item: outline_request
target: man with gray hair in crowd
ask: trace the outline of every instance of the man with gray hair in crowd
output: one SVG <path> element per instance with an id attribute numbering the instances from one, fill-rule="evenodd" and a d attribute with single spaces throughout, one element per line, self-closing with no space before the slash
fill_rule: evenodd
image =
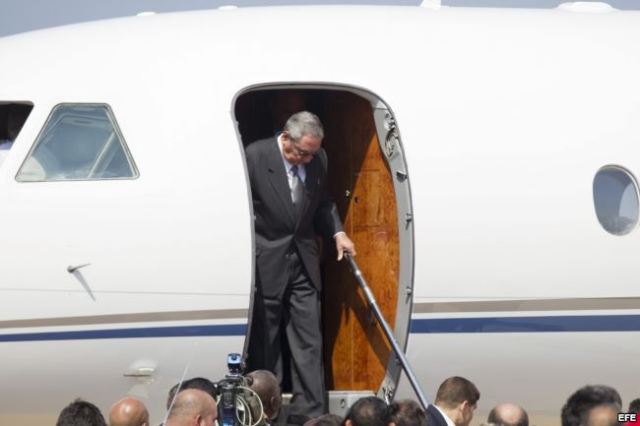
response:
<path id="1" fill-rule="evenodd" d="M 488 416 L 488 423 L 497 426 L 528 426 L 529 422 L 528 415 L 524 409 L 516 404 L 508 403 L 502 403 L 494 407 L 490 412 Z"/>

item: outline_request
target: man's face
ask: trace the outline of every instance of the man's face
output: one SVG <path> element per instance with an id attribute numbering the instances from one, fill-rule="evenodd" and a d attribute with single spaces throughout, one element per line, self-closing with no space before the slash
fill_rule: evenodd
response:
<path id="1" fill-rule="evenodd" d="M 286 160 L 293 165 L 307 164 L 312 161 L 313 157 L 317 154 L 321 147 L 321 139 L 308 135 L 303 135 L 298 141 L 294 140 L 285 132 L 282 138 L 284 142 L 283 147 L 283 153 Z"/>

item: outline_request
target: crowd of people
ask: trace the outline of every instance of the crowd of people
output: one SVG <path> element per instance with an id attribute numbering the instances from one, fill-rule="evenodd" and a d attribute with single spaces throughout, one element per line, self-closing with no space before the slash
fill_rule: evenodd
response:
<path id="1" fill-rule="evenodd" d="M 344 418 L 334 414 L 323 414 L 307 421 L 304 426 L 469 426 L 480 398 L 480 392 L 472 382 L 462 377 L 453 376 L 447 379 L 439 386 L 434 402 L 425 410 L 414 400 L 401 400 L 388 404 L 383 400 L 374 396 L 360 398 L 349 409 Z M 212 426 L 217 423 L 222 424 L 218 407 L 220 393 L 216 385 L 208 379 L 196 377 L 177 384 L 169 390 L 164 419 L 160 426 Z M 570 394 L 560 413 L 561 426 L 618 426 L 619 413 L 625 412 L 620 395 L 614 388 L 604 385 L 587 385 Z M 108 422 L 97 406 L 81 399 L 75 400 L 61 411 L 56 426 L 150 426 L 149 413 L 143 402 L 133 397 L 126 397 L 113 404 L 108 415 Z M 253 418 L 252 424 L 263 426 L 283 424 L 285 418 L 281 416 L 282 398 L 278 381 L 275 375 L 265 370 L 258 370 L 246 374 L 245 382 L 261 402 L 259 414 Z M 504 402 L 492 408 L 483 426 L 529 426 L 529 417 L 525 409 L 513 403 Z M 631 401 L 626 413 L 640 413 L 640 398 Z M 636 419 L 624 426 L 638 426 L 640 422 Z"/>

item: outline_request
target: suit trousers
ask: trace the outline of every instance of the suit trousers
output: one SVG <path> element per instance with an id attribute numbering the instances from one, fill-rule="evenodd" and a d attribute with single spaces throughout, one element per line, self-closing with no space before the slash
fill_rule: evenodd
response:
<path id="1" fill-rule="evenodd" d="M 275 373 L 282 384 L 286 368 L 290 369 L 292 396 L 287 423 L 294 424 L 302 424 L 306 419 L 316 417 L 326 412 L 326 402 L 324 378 L 320 300 L 319 293 L 312 283 L 297 252 L 293 249 L 286 257 L 283 267 L 287 268 L 288 280 L 286 290 L 278 297 L 265 297 L 258 288 L 257 298 L 254 307 L 250 353 L 250 358 L 259 359 L 264 358 L 260 364 Z M 289 350 L 289 359 L 283 359 L 283 341 L 286 337 Z"/>

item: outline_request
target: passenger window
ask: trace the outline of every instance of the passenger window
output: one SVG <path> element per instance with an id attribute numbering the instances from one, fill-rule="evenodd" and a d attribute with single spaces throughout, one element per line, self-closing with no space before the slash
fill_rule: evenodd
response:
<path id="1" fill-rule="evenodd" d="M 21 130 L 25 122 L 33 107 L 33 104 L 19 103 L 6 103 L 2 102 L 0 105 L 0 165 L 3 163 L 11 148 L 14 142 Z"/>
<path id="2" fill-rule="evenodd" d="M 597 218 L 604 229 L 613 235 L 624 235 L 630 233 L 638 223 L 639 211 L 638 188 L 635 180 L 629 172 L 621 167 L 615 166 L 606 166 L 599 170 L 594 178 L 593 187 L 594 202 Z"/>
<path id="3" fill-rule="evenodd" d="M 48 181 L 89 180 L 135 178 L 138 174 L 134 163 L 127 149 L 112 112 L 107 105 L 99 105 L 62 104 L 55 107 L 16 177 L 21 182 Z"/>

